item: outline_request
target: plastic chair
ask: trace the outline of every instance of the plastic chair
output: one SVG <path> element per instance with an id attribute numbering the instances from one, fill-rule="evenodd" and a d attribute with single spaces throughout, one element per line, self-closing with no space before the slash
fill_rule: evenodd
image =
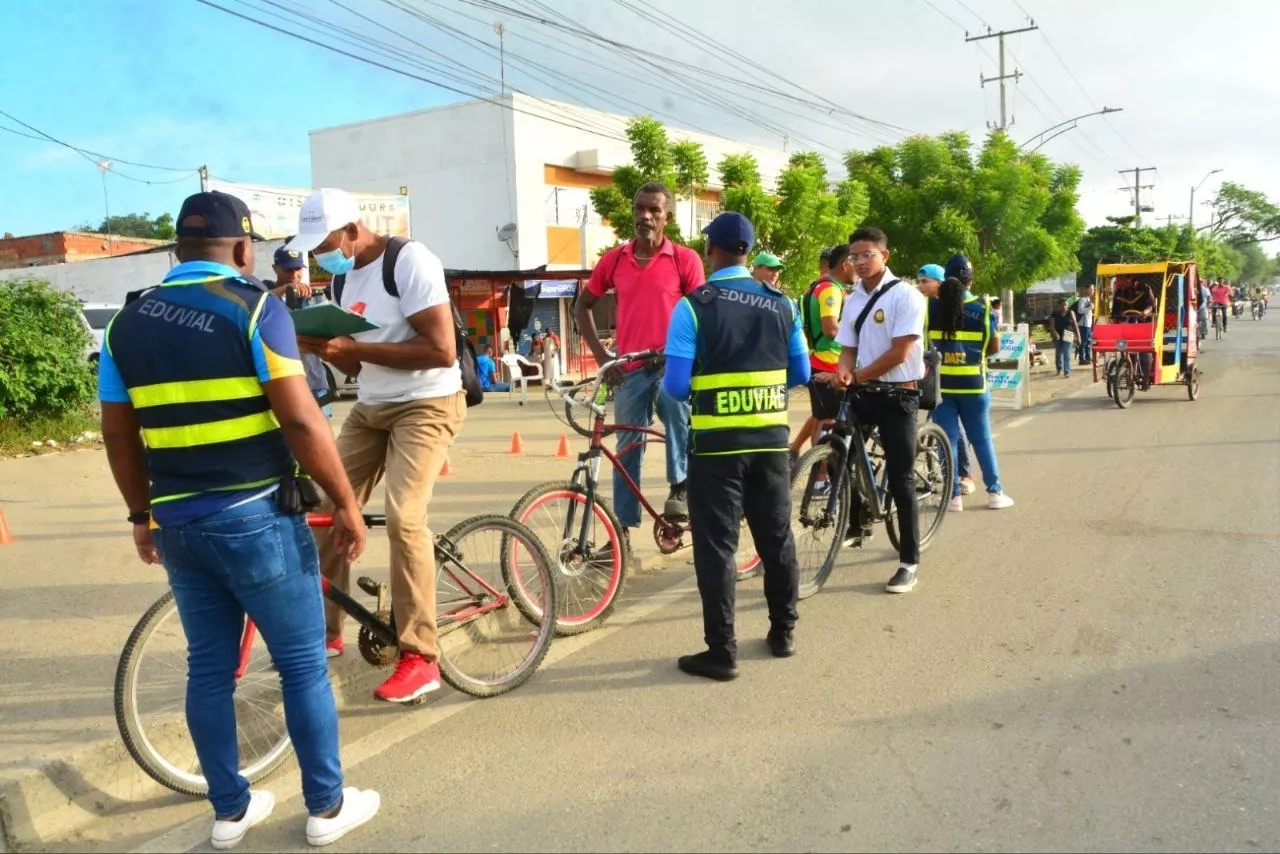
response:
<path id="1" fill-rule="evenodd" d="M 501 357 L 501 361 L 508 374 L 511 387 L 508 398 L 513 401 L 517 383 L 519 384 L 521 396 L 520 405 L 527 403 L 527 386 L 530 381 L 543 381 L 544 377 L 541 365 L 515 353 L 506 353 Z M 526 374 L 524 367 L 531 368 L 533 372 Z"/>

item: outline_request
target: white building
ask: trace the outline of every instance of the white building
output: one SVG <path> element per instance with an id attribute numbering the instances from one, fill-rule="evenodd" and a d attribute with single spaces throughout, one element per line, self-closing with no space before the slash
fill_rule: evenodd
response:
<path id="1" fill-rule="evenodd" d="M 624 131 L 630 118 L 512 92 L 494 102 L 472 101 L 310 132 L 313 184 L 354 190 L 397 193 L 406 188 L 410 198 L 413 235 L 435 250 L 448 268 L 486 270 L 591 267 L 600 250 L 616 242 L 612 232 L 590 208 L 588 189 L 609 183 L 613 168 L 632 162 Z M 787 153 L 668 127 L 670 139 L 701 142 L 709 163 L 712 182 L 695 202 L 680 200 L 675 214 L 684 232 L 700 228 L 717 213 L 720 196 L 716 166 L 725 154 L 752 153 L 768 186 L 787 162 Z M 498 238 L 499 229 L 514 223 L 514 236 L 506 242 Z M 583 256 L 582 211 L 587 214 L 585 264 Z"/>

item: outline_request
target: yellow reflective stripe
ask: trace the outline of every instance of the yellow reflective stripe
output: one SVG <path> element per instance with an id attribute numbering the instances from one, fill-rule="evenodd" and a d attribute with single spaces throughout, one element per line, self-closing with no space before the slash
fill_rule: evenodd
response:
<path id="1" fill-rule="evenodd" d="M 249 339 L 252 340 L 255 334 L 260 315 L 270 295 L 268 295 L 263 298 L 260 298 L 251 315 L 247 329 Z"/>
<path id="2" fill-rule="evenodd" d="M 277 476 L 253 482 L 213 488 L 207 490 L 155 497 L 151 498 L 152 505 L 185 499 L 212 492 L 228 492 L 245 490 L 245 491 L 268 486 L 281 480 L 281 476 Z"/>
<path id="3" fill-rule="evenodd" d="M 986 337 L 983 332 L 957 331 L 951 340 L 962 341 L 983 341 Z M 944 332 L 935 330 L 928 333 L 930 340 L 936 341 L 940 341 L 944 340 Z"/>
<path id="4" fill-rule="evenodd" d="M 749 428 L 779 426 L 787 426 L 788 418 L 786 411 L 773 413 L 759 413 L 723 416 L 694 414 L 691 418 L 691 425 L 693 430 L 705 430 L 735 428 Z"/>
<path id="5" fill-rule="evenodd" d="M 781 448 L 751 448 L 735 450 L 715 452 L 707 452 L 691 451 L 690 453 L 697 456 L 719 456 L 740 455 L 756 453 L 779 453 L 788 452 L 788 448 L 785 447 Z"/>
<path id="6" fill-rule="evenodd" d="M 278 429 L 279 425 L 273 413 L 269 411 L 246 416 L 192 425 L 143 429 L 143 438 L 150 449 L 175 449 L 223 443 L 256 436 Z"/>
<path id="7" fill-rule="evenodd" d="M 178 279 L 161 282 L 161 286 L 178 286 L 198 284 L 205 284 L 222 280 L 226 276 L 210 276 L 191 279 Z"/>
<path id="8" fill-rule="evenodd" d="M 710 374 L 701 376 L 694 376 L 691 381 L 691 389 L 694 391 L 729 388 L 777 386 L 786 384 L 786 369 L 779 370 L 738 372 Z"/>
<path id="9" fill-rule="evenodd" d="M 963 389 L 941 389 L 943 396 L 957 394 L 981 394 L 986 392 L 986 387 L 981 388 Z"/>
<path id="10" fill-rule="evenodd" d="M 939 367 L 939 375 L 954 375 L 958 376 L 967 375 L 977 375 L 982 373 L 982 365 L 973 365 L 951 366 L 943 365 Z"/>
<path id="11" fill-rule="evenodd" d="M 129 393 L 134 408 L 142 408 L 172 404 L 202 403 L 245 399 L 263 395 L 262 389 L 256 377 L 234 377 L 202 380 L 168 382 L 130 388 Z"/>

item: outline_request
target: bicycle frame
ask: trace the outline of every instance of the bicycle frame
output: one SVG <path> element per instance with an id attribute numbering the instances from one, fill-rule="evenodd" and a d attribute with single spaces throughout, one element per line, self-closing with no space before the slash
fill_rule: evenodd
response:
<path id="1" fill-rule="evenodd" d="M 827 474 L 831 486 L 827 500 L 827 513 L 834 514 L 844 472 L 852 473 L 858 494 L 872 511 L 873 519 L 883 520 L 888 514 L 888 492 L 876 484 L 874 469 L 866 447 L 866 441 L 871 435 L 864 427 L 850 406 L 850 395 L 854 390 L 848 390 L 842 398 L 835 423 L 828 434 L 827 441 L 838 449 L 838 459 L 837 472 Z M 853 438 L 856 434 L 860 439 L 855 453 Z"/>

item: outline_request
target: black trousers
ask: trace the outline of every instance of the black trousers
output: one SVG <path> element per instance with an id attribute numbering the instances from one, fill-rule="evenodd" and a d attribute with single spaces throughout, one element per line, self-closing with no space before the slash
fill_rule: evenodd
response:
<path id="1" fill-rule="evenodd" d="M 703 606 L 704 636 L 709 649 L 736 658 L 737 648 L 734 628 L 736 575 L 735 553 L 738 546 L 741 520 L 745 516 L 763 566 L 765 594 L 772 628 L 793 629 L 797 618 L 799 568 L 791 528 L 790 471 L 788 454 L 764 452 L 717 456 L 689 455 L 688 500 L 696 576 Z"/>
<path id="2" fill-rule="evenodd" d="M 868 392 L 856 397 L 856 414 L 864 424 L 877 426 L 884 451 L 888 485 L 899 524 L 900 559 L 903 564 L 919 564 L 919 552 L 918 507 L 916 503 L 914 461 L 917 450 L 918 426 L 918 398 L 913 396 Z"/>

